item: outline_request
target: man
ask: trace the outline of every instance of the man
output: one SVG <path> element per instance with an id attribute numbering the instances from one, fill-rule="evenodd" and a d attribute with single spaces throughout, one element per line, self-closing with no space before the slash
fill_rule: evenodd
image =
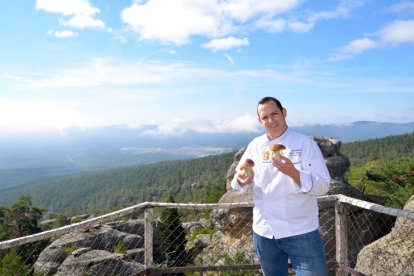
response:
<path id="1" fill-rule="evenodd" d="M 289 258 L 297 276 L 306 275 L 315 275 L 320 276 L 327 275 L 326 261 L 323 245 L 319 231 L 317 196 L 325 194 L 329 190 L 330 176 L 320 149 L 314 141 L 307 136 L 295 132 L 288 128 L 286 121 L 287 111 L 278 100 L 272 97 L 266 97 L 258 102 L 257 110 L 259 123 L 266 129 L 266 133 L 252 140 L 246 149 L 236 169 L 236 173 L 232 181 L 232 188 L 241 193 L 246 192 L 248 188 L 253 188 L 253 198 L 255 205 L 253 212 L 253 245 L 260 262 L 261 268 L 265 276 L 288 276 L 288 260 Z M 241 171 L 239 166 L 247 159 L 254 161 L 253 173 L 247 176 Z M 269 145 L 280 144 L 284 146 L 278 158 L 273 158 Z"/>

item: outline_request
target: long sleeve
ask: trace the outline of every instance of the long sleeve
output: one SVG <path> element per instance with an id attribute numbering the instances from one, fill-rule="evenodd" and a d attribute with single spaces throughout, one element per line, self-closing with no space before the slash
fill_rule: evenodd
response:
<path id="1" fill-rule="evenodd" d="M 330 178 L 329 172 L 326 166 L 326 163 L 320 150 L 316 143 L 310 139 L 305 144 L 302 150 L 302 165 L 300 170 L 301 186 L 302 186 L 301 191 L 310 195 L 318 196 L 323 195 L 329 190 Z"/>

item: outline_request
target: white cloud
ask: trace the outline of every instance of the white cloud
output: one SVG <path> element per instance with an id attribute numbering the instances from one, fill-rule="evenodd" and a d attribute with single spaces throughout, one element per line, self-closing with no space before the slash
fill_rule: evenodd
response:
<path id="1" fill-rule="evenodd" d="M 332 10 L 311 12 L 307 10 L 303 12 L 297 9 L 305 1 L 301 0 L 217 0 L 213 1 L 203 0 L 137 0 L 121 11 L 121 19 L 126 24 L 128 29 L 142 41 L 157 41 L 164 44 L 184 45 L 192 42 L 191 38 L 197 36 L 206 38 L 211 41 L 201 46 L 214 51 L 236 48 L 249 45 L 248 36 L 251 31 L 262 30 L 273 33 L 278 33 L 288 30 L 300 33 L 305 33 L 313 29 L 316 23 L 321 20 L 327 20 L 346 16 L 351 10 L 364 4 L 366 0 L 354 0 L 342 1 Z M 100 13 L 100 9 L 91 5 L 90 0 L 37 0 L 35 8 L 48 12 L 62 14 L 65 18 L 60 20 L 61 26 L 79 29 L 91 28 L 106 29 L 104 21 L 94 18 Z M 223 40 L 223 37 L 231 38 L 242 33 L 245 38 L 232 42 Z M 125 43 L 126 37 L 115 34 L 115 38 Z M 106 28 L 109 32 L 113 32 L 110 28 Z"/>
<path id="2" fill-rule="evenodd" d="M 173 64 L 164 64 L 137 62 L 139 63 L 132 62 L 128 64 L 118 64 L 112 63 L 105 59 L 97 57 L 93 59 L 87 64 L 81 67 L 75 67 L 42 76 L 39 71 L 33 79 L 26 78 L 24 82 L 18 82 L 16 88 L 29 90 L 34 89 L 61 88 L 86 87 L 93 86 L 122 85 L 159 83 L 171 80 L 178 80 L 184 77 L 193 75 L 202 74 L 206 75 L 209 72 L 193 69 L 189 68 L 177 63 Z M 19 76 L 15 75 L 15 78 Z"/>
<path id="3" fill-rule="evenodd" d="M 129 7 L 122 11 L 122 18 L 132 31 L 137 34 L 140 40 L 157 40 L 164 43 L 172 43 L 178 45 L 182 45 L 189 42 L 191 36 L 204 36 L 210 38 L 217 38 L 230 35 L 241 29 L 248 29 L 250 24 L 254 25 L 254 21 L 259 20 L 263 17 L 272 17 L 289 11 L 296 7 L 301 1 L 299 0 L 287 0 L 283 1 L 265 0 L 260 1 L 252 0 L 211 1 L 197 0 L 171 0 L 167 1 L 157 0 L 150 0 L 145 2 L 139 1 L 134 3 Z"/>
<path id="4" fill-rule="evenodd" d="M 395 21 L 381 30 L 379 34 L 383 43 L 390 44 L 410 43 L 414 43 L 414 20 L 401 21 L 397 20 L 399 21 Z"/>
<path id="5" fill-rule="evenodd" d="M 214 50 L 212 51 L 228 50 L 234 48 L 238 48 L 242 46 L 246 46 L 250 44 L 248 38 L 245 38 L 241 39 L 230 36 L 231 37 L 224 38 L 214 39 L 202 45 L 203 48 Z"/>
<path id="6" fill-rule="evenodd" d="M 215 36 L 219 31 L 219 24 L 211 13 L 214 2 L 204 1 L 183 0 L 171 1 L 151 0 L 144 3 L 136 2 L 129 7 L 123 10 L 121 16 L 123 21 L 128 24 L 129 28 L 138 35 L 140 40 L 158 40 L 164 43 L 171 43 L 179 45 L 185 44 L 189 41 L 189 37 L 193 35 L 200 35 Z"/>
<path id="7" fill-rule="evenodd" d="M 269 16 L 274 16 L 282 14 L 287 12 L 293 9 L 299 5 L 303 1 L 297 0 L 285 0 L 281 1 L 269 0 L 263 0 L 259 1 L 255 0 L 233 0 L 229 1 L 217 1 L 217 10 L 219 10 L 221 14 L 224 14 L 227 18 L 235 20 L 236 22 L 243 23 L 249 20 L 255 19 L 256 17 Z"/>
<path id="8" fill-rule="evenodd" d="M 260 128 L 256 117 L 248 113 L 228 120 L 217 121 L 213 121 L 201 120 L 190 121 L 180 118 L 176 118 L 170 121 L 163 122 L 162 124 L 158 124 L 154 123 L 154 128 L 142 132 L 141 135 L 146 136 L 167 136 L 171 135 L 178 136 L 184 134 L 185 132 L 192 131 L 202 133 L 226 133 L 249 132 L 257 132 Z"/>
<path id="9" fill-rule="evenodd" d="M 62 129 L 76 125 L 80 126 L 88 124 L 88 117 L 81 115 L 77 109 L 79 104 L 74 102 L 66 101 L 46 100 L 48 101 L 36 100 L 19 100 L 4 98 L 0 98 L 0 128 L 5 129 L 12 129 L 16 130 L 16 126 L 18 126 L 19 131 L 30 131 L 48 128 L 57 128 Z"/>
<path id="10" fill-rule="evenodd" d="M 293 21 L 288 23 L 288 28 L 293 31 L 299 33 L 306 33 L 310 31 L 314 26 L 314 22 L 305 22 Z"/>
<path id="11" fill-rule="evenodd" d="M 101 11 L 97 8 L 92 6 L 89 0 L 36 0 L 36 9 L 51 13 L 56 13 L 70 18 L 66 20 L 60 20 L 60 22 L 63 26 L 81 29 L 89 28 L 102 29 L 106 27 L 103 21 L 93 18 Z"/>
<path id="12" fill-rule="evenodd" d="M 255 29 L 263 29 L 269 32 L 274 33 L 280 33 L 284 31 L 285 31 L 287 23 L 284 19 L 276 19 L 269 17 L 261 17 L 263 18 L 259 18 L 254 24 Z"/>
<path id="13" fill-rule="evenodd" d="M 78 29 L 92 28 L 99 29 L 104 29 L 105 25 L 103 21 L 98 19 L 95 19 L 89 15 L 85 14 L 77 14 L 70 18 L 71 19 L 65 21 L 61 21 L 62 26 L 70 27 Z"/>
<path id="14" fill-rule="evenodd" d="M 99 8 L 92 7 L 89 0 L 36 0 L 36 9 L 41 10 L 52 13 L 56 13 L 61 14 L 65 16 L 80 14 L 94 15 L 100 12 Z"/>
<path id="15" fill-rule="evenodd" d="M 356 39 L 350 42 L 346 45 L 341 48 L 338 52 L 332 55 L 331 54 L 330 60 L 335 61 L 353 58 L 355 56 L 360 54 L 364 51 L 378 47 L 378 45 L 375 41 L 368 38 L 364 38 L 360 39 Z"/>
<path id="16" fill-rule="evenodd" d="M 367 50 L 374 49 L 380 47 L 395 46 L 404 43 L 410 43 L 414 44 L 414 20 L 398 20 L 391 23 L 376 33 L 376 37 L 372 39 L 368 38 L 355 39 L 344 46 L 340 48 L 338 52 L 331 55 L 330 58 L 331 61 L 335 61 L 353 58 L 358 55 Z"/>
<path id="17" fill-rule="evenodd" d="M 362 0 L 352 0 L 348 1 L 341 1 L 333 10 L 315 11 L 306 11 L 303 15 L 299 16 L 289 16 L 285 23 L 288 29 L 298 33 L 306 33 L 312 30 L 318 21 L 326 20 L 330 20 L 338 18 L 343 18 L 347 17 L 352 10 L 364 5 L 366 1 Z"/>
<path id="18" fill-rule="evenodd" d="M 78 34 L 70 30 L 67 30 L 59 31 L 50 30 L 46 33 L 48 34 L 56 37 L 63 38 L 77 37 L 78 35 Z"/>
<path id="19" fill-rule="evenodd" d="M 258 131 L 259 127 L 257 117 L 248 113 L 245 114 L 241 116 L 237 117 L 236 117 L 230 120 L 221 121 L 216 123 L 215 126 L 215 130 L 213 127 L 212 131 L 221 133 L 224 132 L 241 132 L 239 131 L 246 132 L 244 131 L 254 132 Z"/>

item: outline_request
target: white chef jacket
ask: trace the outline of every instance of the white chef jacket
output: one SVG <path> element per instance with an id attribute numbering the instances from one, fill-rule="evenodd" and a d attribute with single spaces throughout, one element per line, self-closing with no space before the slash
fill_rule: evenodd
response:
<path id="1" fill-rule="evenodd" d="M 288 129 L 281 136 L 273 140 L 269 141 L 266 134 L 257 137 L 249 143 L 235 171 L 240 172 L 240 166 L 246 158 L 252 159 L 255 164 L 253 168 L 255 174 L 253 183 L 242 187 L 238 184 L 236 173 L 231 183 L 232 188 L 240 193 L 246 192 L 248 188 L 253 188 L 253 198 L 255 205 L 253 211 L 253 231 L 263 237 L 276 239 L 298 235 L 310 232 L 319 228 L 317 196 L 325 194 L 329 190 L 330 176 L 320 149 L 314 140 L 307 136 Z M 281 152 L 283 156 L 289 158 L 300 173 L 301 188 L 288 176 L 280 172 L 271 162 L 272 155 L 268 145 L 277 143 L 285 145 L 286 149 Z"/>

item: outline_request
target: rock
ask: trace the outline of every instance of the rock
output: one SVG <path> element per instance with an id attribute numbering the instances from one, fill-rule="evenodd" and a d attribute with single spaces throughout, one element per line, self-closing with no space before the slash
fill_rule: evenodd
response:
<path id="1" fill-rule="evenodd" d="M 194 222 L 188 222 L 182 223 L 182 227 L 183 227 L 185 232 L 187 235 L 191 235 L 192 233 L 198 229 L 202 228 L 202 226 L 201 222 L 196 221 Z"/>
<path id="2" fill-rule="evenodd" d="M 67 258 L 68 254 L 65 252 L 63 247 L 50 247 L 49 245 L 49 247 L 42 251 L 33 266 L 35 272 L 38 273 L 46 275 L 54 275 L 58 270 L 58 269 L 65 259 Z"/>
<path id="3" fill-rule="evenodd" d="M 114 275 L 114 271 L 118 275 L 133 275 L 138 272 L 144 270 L 144 266 L 136 262 L 130 261 L 126 258 L 124 254 L 118 254 L 112 253 L 102 250 L 86 250 L 81 254 L 74 254 L 75 252 L 66 258 L 59 268 L 55 276 L 61 276 L 72 275 L 70 276 L 97 275 L 101 276 L 110 275 Z"/>
<path id="4" fill-rule="evenodd" d="M 413 219 L 398 217 L 394 227 L 390 233 L 363 248 L 358 255 L 357 260 L 356 269 L 364 274 L 375 275 L 413 275 L 414 271 L 414 226 Z M 411 196 L 404 207 L 405 210 L 414 211 L 414 196 Z"/>
<path id="5" fill-rule="evenodd" d="M 137 261 L 143 262 L 144 232 L 144 224 L 143 220 L 131 220 L 125 221 L 114 222 L 87 230 L 71 232 L 62 236 L 47 247 L 41 253 L 33 266 L 35 273 L 41 273 L 45 275 L 76 275 L 111 275 L 104 271 L 111 263 L 113 271 L 119 271 L 121 275 L 128 275 L 120 272 L 129 273 L 131 271 L 138 271 L 143 265 Z M 162 244 L 158 230 L 154 224 L 153 250 L 154 254 L 154 261 L 160 262 L 164 261 Z M 126 254 L 115 254 L 114 249 L 120 240 L 126 251 Z"/>
<path id="6" fill-rule="evenodd" d="M 188 242 L 186 248 L 187 246 L 188 258 L 190 263 L 194 263 L 195 262 L 195 258 L 200 255 L 206 247 L 207 247 L 211 244 L 211 240 L 210 235 L 204 234 L 200 234 L 193 240 L 195 241 Z"/>

